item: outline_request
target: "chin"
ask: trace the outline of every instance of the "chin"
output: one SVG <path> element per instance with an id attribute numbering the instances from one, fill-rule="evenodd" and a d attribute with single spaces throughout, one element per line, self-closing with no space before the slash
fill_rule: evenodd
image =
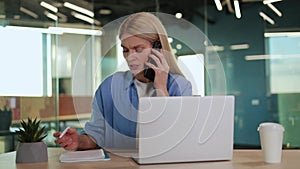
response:
<path id="1" fill-rule="evenodd" d="M 139 74 L 144 71 L 142 70 L 131 70 L 132 73 L 135 77 L 138 73 Z"/>

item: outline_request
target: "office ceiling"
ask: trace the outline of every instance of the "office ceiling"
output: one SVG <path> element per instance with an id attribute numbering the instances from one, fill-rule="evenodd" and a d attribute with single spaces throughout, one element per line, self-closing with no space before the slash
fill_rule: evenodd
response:
<path id="1" fill-rule="evenodd" d="M 0 0 L 0 26 L 1 24 L 1 19 L 9 22 L 6 24 L 17 25 L 44 26 L 46 27 L 50 24 L 57 23 L 45 15 L 50 13 L 59 17 L 58 22 L 60 24 L 72 24 L 88 26 L 92 24 L 74 17 L 74 11 L 64 6 L 65 1 L 90 10 L 94 12 L 95 25 L 100 27 L 116 19 L 136 12 L 145 11 L 153 12 L 157 11 L 170 14 L 174 14 L 177 12 L 183 12 L 183 18 L 190 21 L 195 14 L 200 17 L 204 17 L 204 6 L 213 6 L 215 9 L 215 4 L 214 0 L 138 0 Z M 233 7 L 233 0 L 221 0 L 221 1 L 225 10 L 234 14 Z M 58 8 L 58 12 L 53 12 L 39 5 L 43 1 Z M 262 0 L 239 0 L 240 4 L 258 3 L 262 3 Z M 112 12 L 109 14 L 101 14 L 100 11 L 104 9 Z M 214 20 L 209 20 L 208 16 L 208 23 L 214 23 Z M 34 14 L 32 15 L 28 14 L 28 11 Z M 5 24 L 3 21 L 1 25 Z"/>
<path id="2" fill-rule="evenodd" d="M 82 7 L 93 11 L 95 15 L 94 19 L 101 22 L 97 25 L 102 26 L 111 21 L 126 15 L 141 11 L 148 11 L 153 12 L 157 11 L 165 13 L 174 14 L 177 12 L 183 12 L 183 16 L 187 19 L 191 18 L 193 11 L 202 7 L 206 4 L 214 5 L 214 0 L 147 0 L 44 0 L 45 2 L 50 4 L 58 8 L 59 23 L 78 24 L 83 24 L 90 25 L 90 23 L 85 22 L 71 15 L 72 10 L 64 6 L 64 2 L 69 2 Z M 14 22 L 18 21 L 22 22 L 26 21 L 35 22 L 54 22 L 54 20 L 49 18 L 44 14 L 49 13 L 53 13 L 40 5 L 42 0 L 0 0 L 0 21 L 1 17 L 7 20 L 11 20 Z M 101 14 L 98 12 L 102 9 L 107 9 L 111 10 L 111 14 Z M 34 13 L 36 15 L 28 15 L 28 13 L 24 12 L 26 10 Z"/>

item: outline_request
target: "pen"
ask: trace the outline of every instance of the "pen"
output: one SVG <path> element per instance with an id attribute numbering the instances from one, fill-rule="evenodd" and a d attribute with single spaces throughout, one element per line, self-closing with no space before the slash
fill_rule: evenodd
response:
<path id="1" fill-rule="evenodd" d="M 70 127 L 68 127 L 60 134 L 59 138 L 62 138 L 67 132 L 69 128 L 70 130 Z"/>

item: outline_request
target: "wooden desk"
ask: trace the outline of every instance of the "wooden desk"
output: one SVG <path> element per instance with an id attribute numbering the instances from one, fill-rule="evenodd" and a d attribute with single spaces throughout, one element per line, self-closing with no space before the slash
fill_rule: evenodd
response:
<path id="1" fill-rule="evenodd" d="M 110 154 L 112 160 L 108 161 L 90 162 L 68 163 L 59 163 L 59 156 L 64 150 L 60 148 L 48 148 L 48 155 L 49 161 L 41 163 L 15 163 L 15 152 L 0 154 L 0 168 L 3 169 L 74 169 L 97 168 L 114 169 L 118 168 L 127 169 L 131 168 L 136 169 L 182 169 L 224 169 L 246 169 L 250 168 L 261 169 L 299 169 L 300 163 L 300 150 L 283 150 L 283 155 L 282 162 L 278 164 L 268 164 L 263 162 L 261 150 L 234 150 L 233 161 L 205 162 L 177 163 L 171 164 L 144 165 L 139 165 L 131 159 L 117 156 Z"/>

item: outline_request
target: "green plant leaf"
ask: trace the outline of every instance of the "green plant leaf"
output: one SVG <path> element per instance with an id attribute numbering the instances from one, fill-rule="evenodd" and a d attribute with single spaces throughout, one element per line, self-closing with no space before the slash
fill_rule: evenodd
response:
<path id="1" fill-rule="evenodd" d="M 18 140 L 21 142 L 38 142 L 43 140 L 47 135 L 47 134 L 45 131 L 45 125 L 44 127 L 40 127 L 40 125 L 41 121 L 36 118 L 34 119 L 32 119 L 28 117 L 27 122 L 26 122 L 23 120 L 22 119 L 20 123 L 23 129 L 21 129 L 17 131 L 16 132 L 18 136 Z"/>

